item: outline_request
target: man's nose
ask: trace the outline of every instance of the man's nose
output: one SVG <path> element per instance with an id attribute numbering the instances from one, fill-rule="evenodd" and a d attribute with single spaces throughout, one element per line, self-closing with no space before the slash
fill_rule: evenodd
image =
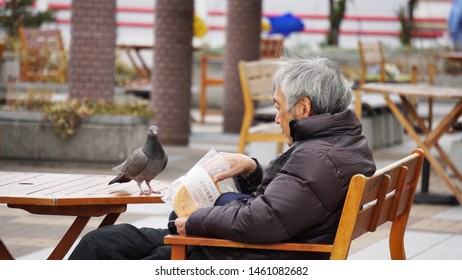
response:
<path id="1" fill-rule="evenodd" d="M 279 114 L 276 114 L 275 118 L 275 122 L 278 124 L 280 124 L 280 121 Z"/>

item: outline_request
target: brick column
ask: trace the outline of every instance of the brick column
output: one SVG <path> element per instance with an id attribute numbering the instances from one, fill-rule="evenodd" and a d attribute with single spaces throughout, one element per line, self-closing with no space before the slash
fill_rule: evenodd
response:
<path id="1" fill-rule="evenodd" d="M 239 133 L 241 127 L 244 111 L 242 94 L 237 65 L 240 60 L 250 61 L 259 59 L 259 53 L 261 26 L 262 0 L 254 0 L 238 1 L 228 0 L 228 15 L 225 54 L 224 100 L 224 132 L 233 133 Z"/>
<path id="2" fill-rule="evenodd" d="M 159 128 L 159 136 L 162 144 L 181 145 L 185 145 L 189 144 L 190 124 L 191 91 L 192 77 L 192 48 L 194 1 L 174 0 L 157 0 L 155 20 L 155 45 L 152 82 L 153 80 L 153 87 L 151 98 L 155 115 L 153 121 Z"/>
<path id="3" fill-rule="evenodd" d="M 69 66 L 69 80 L 70 96 L 73 98 L 84 98 L 112 100 L 114 92 L 114 71 L 116 32 L 116 0 L 72 0 L 72 6 L 71 29 L 71 40 Z"/>

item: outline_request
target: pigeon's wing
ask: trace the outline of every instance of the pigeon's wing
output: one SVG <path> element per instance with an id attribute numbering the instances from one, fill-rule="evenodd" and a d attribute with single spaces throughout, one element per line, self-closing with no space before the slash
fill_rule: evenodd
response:
<path id="1" fill-rule="evenodd" d="M 110 185 L 114 183 L 124 183 L 129 182 L 132 180 L 124 175 L 126 174 L 120 174 L 117 176 L 107 184 Z"/>
<path id="2" fill-rule="evenodd" d="M 122 174 L 124 172 L 124 168 L 126 164 L 127 160 L 125 160 L 125 161 L 117 166 L 113 167 L 112 170 L 117 173 L 120 174 Z"/>
<path id="3" fill-rule="evenodd" d="M 167 165 L 168 161 L 168 157 L 167 154 L 164 154 L 164 156 L 162 160 L 163 160 L 163 164 L 161 172 L 162 171 L 163 171 Z"/>
<path id="4" fill-rule="evenodd" d="M 124 165 L 124 169 L 123 172 L 127 177 L 132 178 L 133 178 L 141 172 L 143 171 L 147 164 L 147 158 L 146 156 L 143 152 L 139 151 L 141 152 L 136 152 L 131 155 L 126 161 Z"/>

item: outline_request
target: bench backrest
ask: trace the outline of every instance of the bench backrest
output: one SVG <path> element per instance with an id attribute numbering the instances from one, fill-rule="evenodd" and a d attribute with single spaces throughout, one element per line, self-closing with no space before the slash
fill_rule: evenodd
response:
<path id="1" fill-rule="evenodd" d="M 424 155 L 422 150 L 416 149 L 408 156 L 379 170 L 372 177 L 366 177 L 363 175 L 355 175 L 351 180 L 344 207 L 332 251 L 331 258 L 336 259 L 346 259 L 351 241 L 357 238 L 367 232 L 373 232 L 381 225 L 387 222 L 392 222 L 389 240 L 390 246 L 391 259 L 405 259 L 404 240 L 404 235 L 416 188 L 419 178 Z"/>

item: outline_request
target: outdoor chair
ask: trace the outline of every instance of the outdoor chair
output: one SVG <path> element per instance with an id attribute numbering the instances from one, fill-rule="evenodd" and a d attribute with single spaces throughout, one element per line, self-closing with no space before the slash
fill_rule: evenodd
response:
<path id="1" fill-rule="evenodd" d="M 371 82 L 379 82 L 383 83 L 388 81 L 397 82 L 406 82 L 417 83 L 417 66 L 411 66 L 411 74 L 403 74 L 396 77 L 391 77 L 391 74 L 387 74 L 387 62 L 384 55 L 382 43 L 379 41 L 373 41 L 365 42 L 358 40 L 358 48 L 360 60 L 361 70 L 360 83 Z M 369 72 L 372 67 L 378 67 L 378 74 L 370 74 Z"/>
<path id="2" fill-rule="evenodd" d="M 204 123 L 207 112 L 207 88 L 210 86 L 220 86 L 224 84 L 224 81 L 222 77 L 210 76 L 208 69 L 209 63 L 216 62 L 222 62 L 224 57 L 220 54 L 203 54 L 201 57 L 201 81 L 199 101 L 200 117 L 200 122 Z M 283 48 L 283 37 L 269 37 L 261 39 L 260 48 L 260 59 L 269 58 L 277 58 L 281 55 Z"/>
<path id="3" fill-rule="evenodd" d="M 262 60 L 247 62 L 242 61 L 238 63 L 238 68 L 243 97 L 244 107 L 244 114 L 241 127 L 239 144 L 237 151 L 240 153 L 245 153 L 246 145 L 252 142 L 277 142 L 277 154 L 281 153 L 286 140 L 282 133 L 280 126 L 275 123 L 274 119 L 277 112 L 272 105 L 273 101 L 272 77 L 276 69 L 275 59 Z M 256 119 L 256 115 L 272 115 L 270 122 L 260 121 Z"/>
<path id="4" fill-rule="evenodd" d="M 283 37 L 269 37 L 263 38 L 261 39 L 260 48 L 260 58 L 262 59 L 269 58 L 267 59 L 274 58 L 279 58 L 282 53 L 283 49 Z"/>
<path id="5" fill-rule="evenodd" d="M 67 60 L 61 36 L 60 30 L 56 29 L 21 28 L 20 28 L 19 31 L 19 35 L 21 43 L 21 66 L 20 77 L 22 81 L 50 81 L 62 83 L 66 81 L 66 72 Z"/>
<path id="6" fill-rule="evenodd" d="M 419 178 L 424 155 L 422 150 L 416 148 L 411 154 L 379 170 L 370 177 L 358 174 L 351 179 L 336 235 L 333 244 L 280 243 L 274 244 L 250 244 L 221 239 L 196 236 L 168 235 L 164 238 L 164 243 L 173 245 L 171 259 L 186 259 L 186 246 L 197 246 L 243 248 L 250 249 L 319 252 L 330 253 L 330 259 L 338 259 L 343 260 L 347 259 L 352 241 L 366 233 L 373 232 L 380 226 L 391 221 L 389 239 L 390 259 L 406 259 L 404 240 L 404 236 L 416 188 Z"/>
<path id="7" fill-rule="evenodd" d="M 394 77 L 387 73 L 387 63 L 384 55 L 382 43 L 379 41 L 374 41 L 364 42 L 360 40 L 358 42 L 358 46 L 361 68 L 360 84 L 368 82 L 377 82 L 381 83 L 392 82 L 396 82 L 416 84 L 418 79 L 418 66 L 412 65 L 410 74 L 404 73 Z M 430 99 L 427 100 L 428 106 L 427 121 L 430 127 L 432 122 L 433 101 Z M 428 68 L 428 84 L 434 84 L 435 67 L 431 63 Z M 379 67 L 379 75 L 369 73 L 370 67 Z M 411 101 L 416 107 L 417 103 L 416 98 L 412 98 Z M 377 96 L 378 99 L 382 100 L 381 96 Z"/>

